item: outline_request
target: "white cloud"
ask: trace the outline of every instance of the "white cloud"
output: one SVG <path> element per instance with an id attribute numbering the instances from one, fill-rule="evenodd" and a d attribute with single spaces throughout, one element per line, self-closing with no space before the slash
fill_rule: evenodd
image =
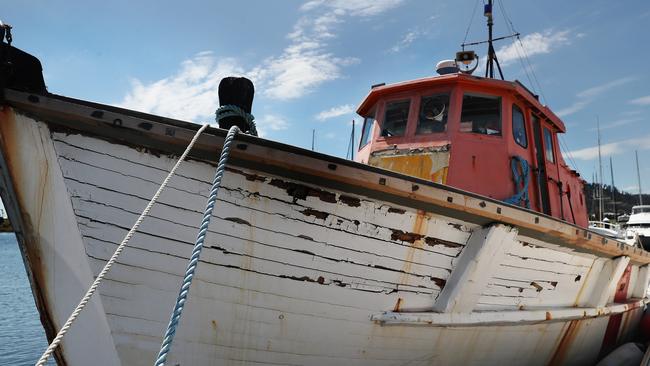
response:
<path id="1" fill-rule="evenodd" d="M 650 95 L 649 95 L 647 96 L 646 96 L 634 99 L 628 102 L 631 104 L 644 106 L 646 105 L 650 105 Z"/>
<path id="2" fill-rule="evenodd" d="M 260 75 L 268 77 L 266 87 L 263 91 L 264 95 L 274 99 L 285 100 L 298 98 L 311 92 L 316 87 L 322 83 L 340 78 L 341 74 L 341 67 L 359 62 L 353 58 L 338 58 L 329 53 L 322 53 L 322 49 L 311 51 L 295 50 L 287 50 L 282 56 L 267 60 L 260 71 Z"/>
<path id="3" fill-rule="evenodd" d="M 589 101 L 583 100 L 580 100 L 576 101 L 571 105 L 562 109 L 558 110 L 555 114 L 560 117 L 564 117 L 572 114 L 577 112 L 581 110 L 591 102 Z"/>
<path id="4" fill-rule="evenodd" d="M 560 117 L 564 117 L 577 112 L 583 109 L 599 96 L 612 89 L 627 84 L 637 79 L 633 77 L 630 76 L 621 78 L 586 89 L 580 92 L 576 95 L 577 99 L 572 105 L 559 110 L 556 114 Z"/>
<path id="5" fill-rule="evenodd" d="M 650 149 L 650 135 L 601 145 L 601 156 L 607 156 L 614 155 L 633 150 L 635 149 L 642 150 Z M 598 146 L 590 147 L 572 151 L 568 154 L 575 159 L 586 160 L 592 160 L 598 158 Z"/>
<path id="6" fill-rule="evenodd" d="M 615 128 L 626 125 L 634 123 L 642 120 L 642 118 L 624 118 L 612 121 L 611 122 L 605 121 L 601 124 L 600 129 L 603 130 Z M 594 127 L 589 130 L 592 131 L 597 131 L 598 127 Z"/>
<path id="7" fill-rule="evenodd" d="M 569 34 L 571 33 L 567 30 L 558 31 L 548 30 L 542 33 L 536 32 L 525 36 L 520 39 L 526 52 L 529 57 L 540 54 L 547 54 L 559 47 L 570 44 Z M 500 48 L 497 52 L 497 56 L 501 66 L 506 66 L 512 63 L 524 55 L 521 49 L 522 45 L 521 46 L 517 40 L 511 44 Z"/>
<path id="8" fill-rule="evenodd" d="M 284 117 L 279 115 L 273 114 L 266 114 L 256 119 L 256 125 L 258 132 L 259 136 L 263 137 L 268 135 L 269 130 L 273 131 L 277 131 L 286 130 L 289 126 L 289 124 Z"/>
<path id="9" fill-rule="evenodd" d="M 307 11 L 322 7 L 326 7 L 337 13 L 348 13 L 354 16 L 361 16 L 365 17 L 377 15 L 393 8 L 401 4 L 404 0 L 356 0 L 352 1 L 348 0 L 312 0 L 304 4 L 300 10 Z"/>
<path id="10" fill-rule="evenodd" d="M 530 58 L 536 55 L 543 54 L 547 54 L 562 46 L 570 44 L 571 40 L 568 36 L 572 33 L 568 30 L 547 30 L 543 32 L 537 32 L 521 37 L 521 43 L 515 39 L 511 44 L 500 47 L 496 52 L 499 63 L 502 68 L 512 64 L 517 60 L 524 60 L 526 55 Z M 479 75 L 485 72 L 485 63 L 481 62 L 475 74 Z M 529 70 L 533 65 L 525 64 L 525 69 Z M 487 59 L 486 54 L 483 59 Z"/>
<path id="11" fill-rule="evenodd" d="M 639 109 L 635 109 L 637 110 L 630 110 L 622 112 L 623 115 L 629 116 L 633 116 L 638 115 L 643 113 L 643 111 Z"/>
<path id="12" fill-rule="evenodd" d="M 321 112 L 316 115 L 316 119 L 322 121 L 332 118 L 337 117 L 344 115 L 353 113 L 355 109 L 354 105 L 348 104 L 345 105 L 337 106 Z"/>
<path id="13" fill-rule="evenodd" d="M 399 42 L 389 49 L 390 52 L 395 53 L 399 52 L 404 49 L 408 47 L 418 38 L 422 35 L 422 32 L 421 32 L 417 30 L 414 30 L 407 32 Z"/>
<path id="14" fill-rule="evenodd" d="M 214 121 L 214 113 L 218 105 L 218 83 L 224 77 L 234 75 L 246 75 L 245 71 L 237 65 L 234 59 L 225 58 L 217 61 L 211 53 L 203 52 L 196 55 L 191 59 L 182 62 L 180 70 L 172 76 L 147 84 L 137 79 L 132 79 L 132 88 L 126 95 L 120 105 L 127 108 L 174 118 L 195 121 Z"/>
<path id="15" fill-rule="evenodd" d="M 611 89 L 619 86 L 624 85 L 635 80 L 634 77 L 630 76 L 618 79 L 596 86 L 585 90 L 577 94 L 577 98 L 593 98 L 602 94 L 607 91 Z"/>
<path id="16" fill-rule="evenodd" d="M 296 22 L 292 32 L 287 36 L 291 43 L 277 56 L 273 56 L 248 69 L 244 69 L 236 59 L 228 58 L 218 58 L 210 52 L 202 52 L 183 62 L 176 74 L 148 83 L 133 78 L 131 89 L 120 104 L 124 107 L 174 118 L 194 121 L 211 119 L 218 104 L 218 84 L 222 77 L 234 75 L 241 75 L 251 78 L 260 94 L 272 99 L 284 100 L 298 98 L 311 92 L 322 83 L 340 78 L 342 74 L 342 68 L 359 62 L 357 58 L 337 56 L 327 50 L 326 40 L 336 37 L 336 25 L 351 17 L 365 18 L 377 15 L 399 5 L 403 0 L 361 0 L 353 1 L 333 0 L 329 1 L 315 0 L 306 3 L 300 8 L 306 14 Z"/>
<path id="17" fill-rule="evenodd" d="M 302 5 L 301 10 L 307 14 L 298 20 L 288 37 L 292 42 L 283 52 L 280 56 L 268 58 L 257 70 L 269 83 L 263 92 L 268 97 L 281 100 L 294 99 L 309 93 L 316 87 L 325 82 L 335 80 L 341 77 L 341 68 L 359 62 L 359 59 L 351 57 L 338 57 L 331 53 L 326 51 L 326 41 L 336 37 L 335 25 L 342 23 L 349 17 L 359 17 L 363 18 L 375 16 L 399 5 L 403 0 L 358 0 L 354 1 L 336 0 L 313 0 Z"/>

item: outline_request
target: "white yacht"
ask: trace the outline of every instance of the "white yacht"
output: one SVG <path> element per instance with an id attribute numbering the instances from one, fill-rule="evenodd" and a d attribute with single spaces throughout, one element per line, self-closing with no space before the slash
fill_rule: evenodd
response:
<path id="1" fill-rule="evenodd" d="M 644 248 L 650 248 L 650 205 L 640 205 L 632 207 L 632 213 L 628 221 L 625 225 L 625 242 L 632 245 L 636 244 L 637 242 Z"/>
<path id="2" fill-rule="evenodd" d="M 619 224 L 610 222 L 606 219 L 602 221 L 589 221 L 589 230 L 597 233 L 604 236 L 619 239 L 623 239 L 623 233 Z M 633 242 L 627 244 L 633 245 Z"/>

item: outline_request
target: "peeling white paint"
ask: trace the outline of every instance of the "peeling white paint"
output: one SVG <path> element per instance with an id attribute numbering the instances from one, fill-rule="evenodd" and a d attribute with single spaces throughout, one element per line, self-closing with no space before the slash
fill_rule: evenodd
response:
<path id="1" fill-rule="evenodd" d="M 596 357 L 608 319 L 598 309 L 626 310 L 619 304 L 607 304 L 627 262 L 617 261 L 606 282 L 601 272 L 607 259 L 516 234 L 518 229 L 497 225 L 484 228 L 472 223 L 340 191 L 336 191 L 232 165 L 224 178 L 203 254 L 171 355 L 170 364 L 232 365 L 249 364 L 315 365 L 348 364 L 369 365 L 492 364 L 543 365 L 550 361 L 569 320 L 581 318 L 581 337 L 563 363 L 567 364 L 591 364 Z M 156 353 L 191 250 L 215 167 L 200 161 L 188 161 L 183 165 L 99 289 L 101 308 L 119 359 L 123 365 L 150 365 Z M 74 259 L 96 276 L 176 159 L 85 136 L 55 132 L 42 137 L 54 150 L 59 169 L 56 183 L 70 206 L 67 219 L 78 227 L 69 232 L 79 244 Z M 642 294 L 642 281 L 648 282 L 648 267 L 635 267 L 630 295 Z M 39 123 L 22 116 L 20 128 L 36 129 Z M 572 307 L 581 299 L 598 297 L 585 308 Z M 85 353 L 84 344 L 65 344 L 72 352 Z M 76 274 L 69 273 L 58 281 L 74 281 Z M 55 291 L 59 283 L 48 283 L 48 291 Z M 553 308 L 553 321 L 548 321 L 547 310 Z M 59 306 L 60 297 L 51 306 Z"/>

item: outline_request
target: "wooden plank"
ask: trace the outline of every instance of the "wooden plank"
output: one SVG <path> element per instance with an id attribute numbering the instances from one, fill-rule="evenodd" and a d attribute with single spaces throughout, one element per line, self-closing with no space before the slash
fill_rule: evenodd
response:
<path id="1" fill-rule="evenodd" d="M 521 235 L 518 236 L 519 243 L 513 247 L 510 254 L 522 257 L 530 258 L 566 264 L 574 266 L 579 266 L 588 268 L 592 265 L 594 256 L 579 252 L 573 251 L 555 244 L 552 244 Z"/>
<path id="2" fill-rule="evenodd" d="M 636 281 L 635 281 L 633 289 L 631 293 L 631 298 L 645 298 L 647 293 L 648 286 L 650 279 L 650 265 L 645 265 L 638 268 L 638 272 Z"/>
<path id="3" fill-rule="evenodd" d="M 271 218 L 275 215 L 285 216 L 303 221 L 308 220 L 315 224 L 340 230 L 369 238 L 395 242 L 409 247 L 409 243 L 393 240 L 393 236 L 401 231 L 397 228 L 380 226 L 373 223 L 377 216 L 366 214 L 362 211 L 352 218 L 341 217 L 333 214 L 324 213 L 319 206 L 304 206 L 279 201 L 271 197 L 260 196 L 256 191 L 252 192 L 246 191 L 240 188 L 248 183 L 243 178 L 224 186 L 220 193 L 219 198 L 237 205 L 253 208 L 263 205 L 264 211 L 269 213 Z M 144 182 L 134 177 L 126 177 L 98 168 L 86 166 L 79 166 L 75 162 L 61 161 L 61 165 L 65 175 L 70 179 L 99 187 L 108 190 L 120 192 L 140 198 L 145 202 L 157 186 L 151 182 Z M 439 220 L 428 220 L 426 225 L 422 225 L 439 239 L 417 249 L 453 256 L 456 256 L 462 247 L 462 242 L 451 242 L 454 246 L 444 245 L 449 239 L 460 240 L 467 237 L 467 233 L 446 222 Z M 160 198 L 159 202 L 168 204 L 177 208 L 188 208 L 198 213 L 202 212 L 206 197 L 186 191 L 185 188 L 175 188 L 172 180 L 172 185 Z M 89 194 L 82 191 L 70 190 L 72 195 Z M 124 197 L 123 200 L 131 200 L 135 197 Z M 205 185 L 203 192 L 209 190 L 209 186 Z M 412 222 L 409 226 L 413 227 L 416 223 Z M 133 208 L 133 212 L 141 210 Z M 321 214 L 324 218 L 318 219 Z M 115 182 L 110 184 L 105 182 Z"/>
<path id="4" fill-rule="evenodd" d="M 516 229 L 503 225 L 498 224 L 475 230 L 472 234 L 467 244 L 449 278 L 433 307 L 434 311 L 459 313 L 470 312 L 474 309 L 480 297 L 498 265 L 514 243 L 517 233 Z"/>
<path id="5" fill-rule="evenodd" d="M 579 306 L 594 307 L 601 307 L 607 305 L 613 297 L 618 283 L 626 268 L 630 261 L 629 257 L 624 256 L 613 259 L 600 259 L 596 261 L 600 264 L 590 272 L 592 276 L 588 279 L 593 285 L 589 294 L 585 294 L 583 297 L 579 298 L 577 302 Z"/>
<path id="6" fill-rule="evenodd" d="M 337 248 L 331 248 L 328 243 L 313 238 L 327 236 L 327 231 L 311 232 L 299 226 L 310 224 L 290 221 L 278 222 L 279 225 L 271 225 L 279 230 L 261 229 L 252 224 L 262 222 L 256 219 L 256 215 L 248 214 L 245 219 L 239 219 L 238 216 L 222 218 L 216 216 L 206 239 L 208 243 L 219 246 L 230 240 L 246 240 L 315 257 L 357 263 L 365 267 L 372 266 L 389 268 L 395 271 L 432 276 L 437 275 L 447 277 L 448 273 L 447 268 L 451 268 L 451 258 L 426 252 L 420 252 L 432 264 L 428 266 L 419 263 L 426 263 L 418 253 L 411 252 L 410 256 L 407 248 L 397 246 L 405 257 L 401 259 L 381 257 L 372 252 L 380 248 L 373 246 L 364 247 L 357 243 L 358 251 L 346 249 L 342 258 L 335 255 L 345 248 L 344 243 L 357 241 L 349 234 L 339 234 L 341 242 Z M 108 205 L 72 198 L 79 216 L 93 219 L 96 223 L 88 228 L 92 230 L 97 224 L 106 223 L 117 226 L 126 230 L 138 214 Z M 167 237 L 189 244 L 193 243 L 196 233 L 196 227 L 182 224 L 181 215 L 172 213 L 171 218 L 167 219 L 151 216 L 142 224 L 140 231 L 159 237 Z M 293 235 L 285 233 L 280 229 L 291 226 L 297 227 L 297 232 L 302 234 Z M 96 237 L 102 237 L 107 234 L 97 230 Z M 200 222 L 199 214 L 194 220 L 189 221 L 193 223 Z M 114 236 L 113 241 L 120 242 L 119 236 Z"/>
<path id="7" fill-rule="evenodd" d="M 223 186 L 235 189 L 243 187 L 242 197 L 254 196 L 261 199 L 270 197 L 297 206 L 312 208 L 318 207 L 320 211 L 327 213 L 333 217 L 340 217 L 352 221 L 359 218 L 372 217 L 375 224 L 379 226 L 388 226 L 394 229 L 409 232 L 413 227 L 413 223 L 417 216 L 416 210 L 405 208 L 399 208 L 380 202 L 338 191 L 322 191 L 318 187 L 300 184 L 300 187 L 306 187 L 332 196 L 326 200 L 311 196 L 297 203 L 294 196 L 288 194 L 286 189 L 277 186 L 279 181 L 285 184 L 297 184 L 277 177 L 260 175 L 259 172 L 248 172 L 236 169 L 228 171 L 223 180 Z M 117 156 L 132 155 L 122 150 L 132 150 L 123 146 L 99 144 L 105 152 L 94 152 L 99 148 L 93 146 L 90 141 L 82 140 L 84 147 L 71 146 L 64 141 L 57 142 L 63 159 L 84 164 L 81 169 L 100 168 L 127 178 L 138 178 L 144 180 L 146 185 L 151 185 L 153 190 L 163 178 L 168 168 L 156 169 Z M 206 163 L 189 162 L 181 166 L 181 174 L 172 180 L 170 186 L 201 195 L 209 191 L 214 167 Z M 420 234 L 426 235 L 433 232 L 437 238 L 463 244 L 469 236 L 469 229 L 461 230 L 455 229 L 463 224 L 452 220 L 453 226 L 448 225 L 451 221 L 438 215 L 427 214 L 428 229 Z M 164 162 L 163 166 L 172 164 L 174 160 L 160 157 Z M 192 172 L 193 176 L 184 176 L 183 173 L 188 174 Z M 68 165 L 63 160 L 61 165 Z M 147 163 L 152 161 L 148 158 Z"/>
<path id="8" fill-rule="evenodd" d="M 208 300 L 240 303 L 244 294 L 247 303 L 255 306 L 307 315 L 361 322 L 367 321 L 368 314 L 379 311 L 393 310 L 398 301 L 408 309 L 429 309 L 431 305 L 431 295 L 426 293 L 417 294 L 405 291 L 387 292 L 373 292 L 351 287 L 343 287 L 332 284 L 294 280 L 253 271 L 243 271 L 239 268 L 221 266 L 213 263 L 205 264 L 201 262 L 191 296 Z M 108 278 L 110 283 L 101 291 L 102 295 L 110 296 L 130 301 L 144 301 L 143 305 L 133 308 L 131 314 L 138 317 L 154 319 L 164 322 L 168 320 L 169 311 L 177 294 L 181 278 L 180 274 L 169 271 L 165 266 L 166 260 L 156 265 L 152 263 L 136 266 L 129 263 L 118 263 L 115 271 Z M 105 259 L 90 257 L 90 264 L 96 268 L 101 268 Z M 164 314 L 154 318 L 150 318 L 155 314 Z"/>
<path id="9" fill-rule="evenodd" d="M 239 268 L 245 271 L 294 280 L 320 283 L 328 285 L 338 285 L 367 291 L 382 292 L 391 292 L 403 288 L 407 290 L 426 293 L 434 295 L 439 288 L 434 281 L 412 276 L 406 280 L 402 280 L 406 275 L 392 271 L 376 269 L 369 269 L 365 272 L 361 266 L 346 266 L 342 263 L 331 263 L 305 260 L 295 263 L 291 259 L 284 262 L 259 256 L 243 255 L 235 253 L 226 254 L 221 250 L 206 248 L 202 258 L 204 266 L 216 265 Z M 164 261 L 167 269 L 180 275 L 184 272 L 191 248 L 188 248 L 188 255 L 184 257 L 174 256 L 160 252 L 131 250 L 129 254 L 121 258 L 121 263 L 155 269 L 157 264 L 153 259 Z M 99 243 L 94 240 L 87 240 L 86 248 L 88 255 L 107 260 L 116 246 L 108 243 Z M 252 248 L 255 252 L 261 251 L 259 247 Z"/>

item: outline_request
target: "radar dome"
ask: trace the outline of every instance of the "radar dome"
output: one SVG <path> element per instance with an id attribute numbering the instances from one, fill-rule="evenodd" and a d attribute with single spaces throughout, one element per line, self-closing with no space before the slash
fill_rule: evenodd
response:
<path id="1" fill-rule="evenodd" d="M 439 62 L 438 62 L 436 66 L 436 72 L 441 75 L 443 75 L 455 73 L 459 72 L 460 70 L 455 61 L 456 60 L 443 60 Z"/>

